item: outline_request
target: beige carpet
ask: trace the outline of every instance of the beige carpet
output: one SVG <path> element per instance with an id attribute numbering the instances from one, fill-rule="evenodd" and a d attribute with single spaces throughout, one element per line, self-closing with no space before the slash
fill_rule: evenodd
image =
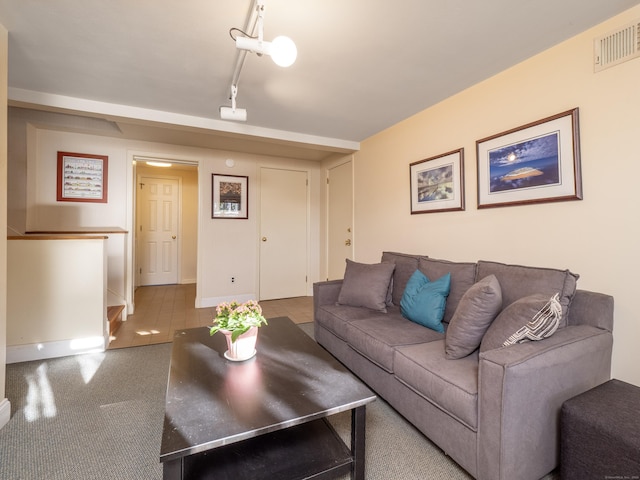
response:
<path id="1" fill-rule="evenodd" d="M 159 480 L 163 477 L 159 454 L 171 344 L 170 343 L 120 349 L 99 353 L 7 365 L 6 392 L 12 407 L 12 418 L 0 432 L 0 480 Z M 434 479 L 467 480 L 471 477 L 381 399 L 367 406 L 366 445 L 366 478 L 372 480 L 417 480 Z M 350 413 L 331 416 L 331 421 L 342 438 L 348 443 L 350 436 Z M 313 324 L 303 324 L 301 328 L 311 335 Z"/>

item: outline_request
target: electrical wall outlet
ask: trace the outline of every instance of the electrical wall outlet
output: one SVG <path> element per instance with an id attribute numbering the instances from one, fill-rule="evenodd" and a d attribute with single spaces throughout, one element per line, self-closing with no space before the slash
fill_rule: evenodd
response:
<path id="1" fill-rule="evenodd" d="M 235 283 L 235 277 L 231 277 L 231 283 Z"/>

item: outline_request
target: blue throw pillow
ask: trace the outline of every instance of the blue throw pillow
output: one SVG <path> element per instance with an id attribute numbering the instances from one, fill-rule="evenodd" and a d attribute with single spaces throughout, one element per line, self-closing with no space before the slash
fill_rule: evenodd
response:
<path id="1" fill-rule="evenodd" d="M 444 328 L 442 324 L 446 303 L 446 299 L 450 290 L 451 276 L 449 272 L 437 280 L 431 282 L 420 270 L 416 270 L 407 283 L 400 304 L 402 316 L 414 322 L 444 334 Z"/>

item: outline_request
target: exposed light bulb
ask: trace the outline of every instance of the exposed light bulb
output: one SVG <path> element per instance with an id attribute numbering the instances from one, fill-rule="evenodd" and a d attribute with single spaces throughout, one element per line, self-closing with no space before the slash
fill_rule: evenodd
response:
<path id="1" fill-rule="evenodd" d="M 289 37 L 283 36 L 278 36 L 271 42 L 270 51 L 273 62 L 282 67 L 289 67 L 294 63 L 297 57 L 297 48 L 294 42 Z"/>
<path id="2" fill-rule="evenodd" d="M 271 42 L 262 41 L 248 37 L 238 36 L 236 39 L 236 47 L 243 50 L 247 50 L 262 55 L 269 55 L 276 64 L 282 67 L 287 67 L 292 65 L 295 61 L 297 57 L 297 49 L 295 43 L 289 37 L 283 36 L 278 36 Z"/>

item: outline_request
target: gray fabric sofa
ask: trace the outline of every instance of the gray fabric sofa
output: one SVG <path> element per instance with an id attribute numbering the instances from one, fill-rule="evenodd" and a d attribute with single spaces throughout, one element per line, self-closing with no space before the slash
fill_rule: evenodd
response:
<path id="1" fill-rule="evenodd" d="M 611 368 L 613 315 L 613 298 L 609 295 L 576 289 L 577 275 L 565 270 L 519 266 L 485 261 L 473 263 L 451 262 L 420 256 L 384 251 L 381 264 L 394 264 L 383 305 L 372 308 L 350 304 L 343 288 L 344 279 L 314 283 L 314 330 L 316 340 L 365 382 L 471 475 L 480 480 L 539 479 L 559 466 L 560 413 L 563 402 L 608 380 Z M 557 330 L 548 338 L 495 348 L 478 348 L 462 358 L 450 359 L 446 355 L 447 331 L 461 301 L 468 308 L 472 286 L 493 275 L 500 285 L 501 307 L 482 339 L 483 343 L 502 317 L 509 318 L 511 310 L 534 294 L 558 295 L 563 312 Z M 442 321 L 444 334 L 404 318 L 400 308 L 406 284 L 417 269 L 431 280 L 450 273 L 451 283 Z M 381 287 L 362 276 L 349 278 L 350 290 L 359 284 L 365 295 Z"/>

